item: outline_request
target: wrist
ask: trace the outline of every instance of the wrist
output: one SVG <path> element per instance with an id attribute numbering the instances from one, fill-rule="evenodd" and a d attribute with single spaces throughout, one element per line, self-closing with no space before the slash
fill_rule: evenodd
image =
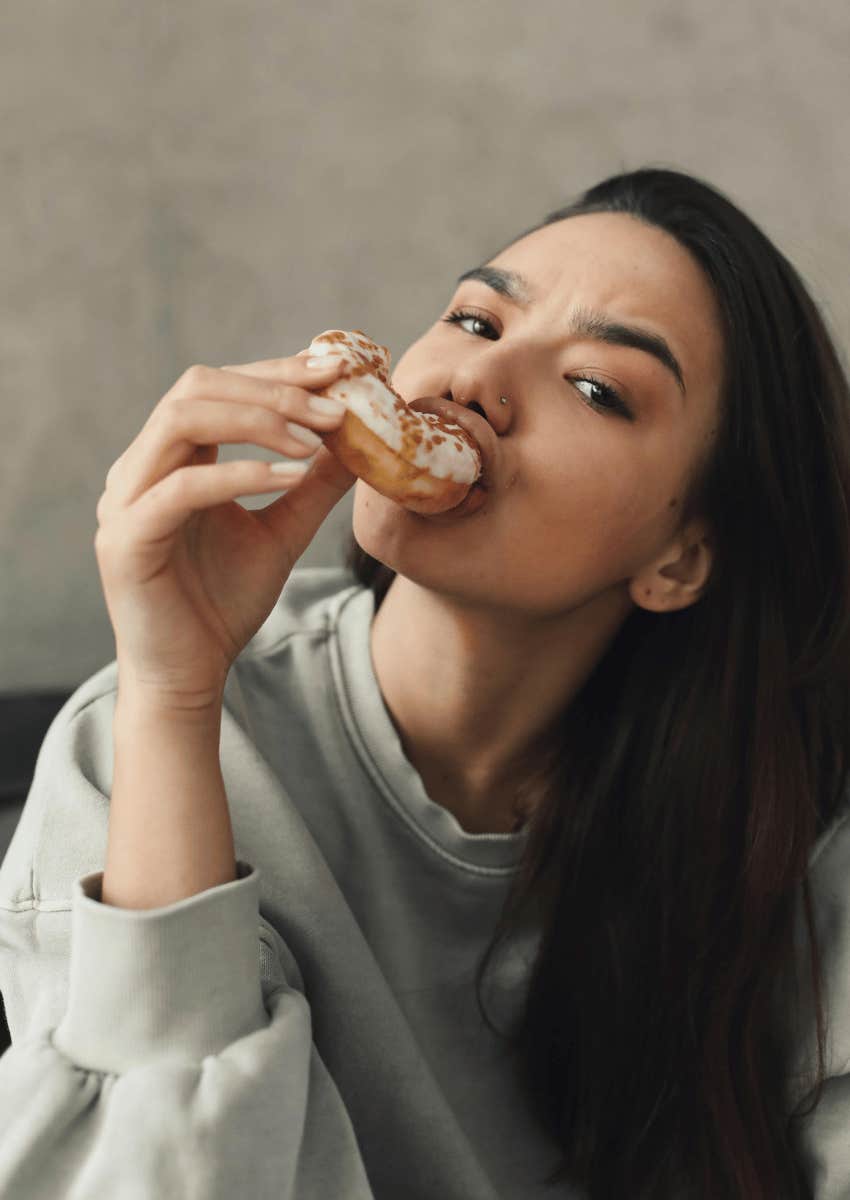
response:
<path id="1" fill-rule="evenodd" d="M 220 726 L 225 684 L 200 690 L 181 688 L 148 681 L 141 681 L 122 668 L 119 662 L 116 714 L 131 714 L 135 717 L 150 718 L 160 717 L 190 726 Z"/>
<path id="2" fill-rule="evenodd" d="M 185 695 L 148 688 L 127 687 L 126 677 L 116 704 L 113 726 L 114 768 L 110 796 L 107 850 L 102 889 L 102 903 L 125 908 L 156 908 L 234 879 L 235 865 L 234 841 L 220 762 L 221 703 L 198 706 L 194 695 L 187 705 Z"/>

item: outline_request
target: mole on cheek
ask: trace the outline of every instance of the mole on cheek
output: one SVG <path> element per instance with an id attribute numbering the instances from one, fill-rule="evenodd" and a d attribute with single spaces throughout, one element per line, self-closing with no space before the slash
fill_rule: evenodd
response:
<path id="1" fill-rule="evenodd" d="M 678 499 L 674 497 L 669 503 L 669 507 L 671 508 L 675 508 L 676 507 L 678 503 Z"/>

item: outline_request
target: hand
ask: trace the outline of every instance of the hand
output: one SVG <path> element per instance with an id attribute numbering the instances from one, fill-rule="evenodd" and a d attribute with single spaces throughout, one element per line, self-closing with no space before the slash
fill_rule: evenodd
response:
<path id="1" fill-rule="evenodd" d="M 296 356 L 222 368 L 191 366 L 159 401 L 138 436 L 110 468 L 97 508 L 98 527 L 94 544 L 105 599 L 115 635 L 120 687 L 151 696 L 167 708 L 200 709 L 221 703 L 226 676 L 233 661 L 269 615 L 293 567 L 328 514 L 356 479 L 324 445 L 315 451 L 291 435 L 288 420 L 321 436 L 338 428 L 345 414 L 322 415 L 308 408 L 311 391 L 327 387 L 340 374 L 341 360 L 330 356 L 320 370 L 307 368 L 304 350 Z M 303 478 L 272 473 L 268 461 L 217 462 L 220 443 L 253 443 L 293 458 L 314 456 Z M 234 498 L 287 488 L 291 490 L 264 508 L 247 511 Z"/>

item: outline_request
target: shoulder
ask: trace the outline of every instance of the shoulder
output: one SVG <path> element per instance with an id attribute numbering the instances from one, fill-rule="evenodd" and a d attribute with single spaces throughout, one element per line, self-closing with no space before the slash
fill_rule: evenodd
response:
<path id="1" fill-rule="evenodd" d="M 826 1065 L 828 1077 L 850 1071 L 850 806 L 846 797 L 835 818 L 816 841 L 810 854 L 807 878 L 819 959 L 823 1001 L 828 1027 Z M 806 1087 L 811 1080 L 817 1055 L 813 996 L 811 990 L 811 948 L 803 903 L 802 888 L 798 888 L 797 902 L 794 917 L 794 938 L 799 992 L 795 999 L 794 992 L 784 994 L 786 1033 L 792 1038 L 790 1072 L 792 1078 Z"/>
<path id="2" fill-rule="evenodd" d="M 113 770 L 113 724 L 117 694 L 117 663 L 113 661 L 79 684 L 53 718 L 39 749 L 33 777 L 21 814 L 0 867 L 0 908 L 12 911 L 29 908 L 36 902 L 45 910 L 70 906 L 70 884 L 79 876 L 101 869 L 107 841 L 108 802 Z"/>
<path id="3" fill-rule="evenodd" d="M 842 1051 L 845 1064 L 850 1058 L 850 805 L 846 796 L 836 817 L 814 845 L 809 860 L 808 878 L 815 924 L 826 985 L 834 1003 L 833 1018 L 843 1030 Z"/>
<path id="4" fill-rule="evenodd" d="M 850 784 L 848 784 L 837 812 L 832 820 L 813 845 L 809 858 L 808 877 L 813 893 L 817 895 L 819 902 L 826 905 L 839 904 L 850 909 Z"/>

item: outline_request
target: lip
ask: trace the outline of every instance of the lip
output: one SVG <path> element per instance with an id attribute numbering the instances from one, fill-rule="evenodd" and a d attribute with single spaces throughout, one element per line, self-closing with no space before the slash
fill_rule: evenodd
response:
<path id="1" fill-rule="evenodd" d="M 501 472 L 501 450 L 496 433 L 486 419 L 456 402 L 433 396 L 422 396 L 408 402 L 408 407 L 418 412 L 430 412 L 458 425 L 472 436 L 480 450 L 482 463 L 481 472 L 467 498 L 448 512 L 458 515 L 473 496 L 498 488 Z"/>
<path id="2" fill-rule="evenodd" d="M 453 508 L 437 513 L 426 514 L 420 513 L 414 514 L 418 517 L 425 520 L 438 522 L 472 516 L 488 503 L 488 491 L 480 482 L 476 482 L 469 490 L 465 498 Z"/>

